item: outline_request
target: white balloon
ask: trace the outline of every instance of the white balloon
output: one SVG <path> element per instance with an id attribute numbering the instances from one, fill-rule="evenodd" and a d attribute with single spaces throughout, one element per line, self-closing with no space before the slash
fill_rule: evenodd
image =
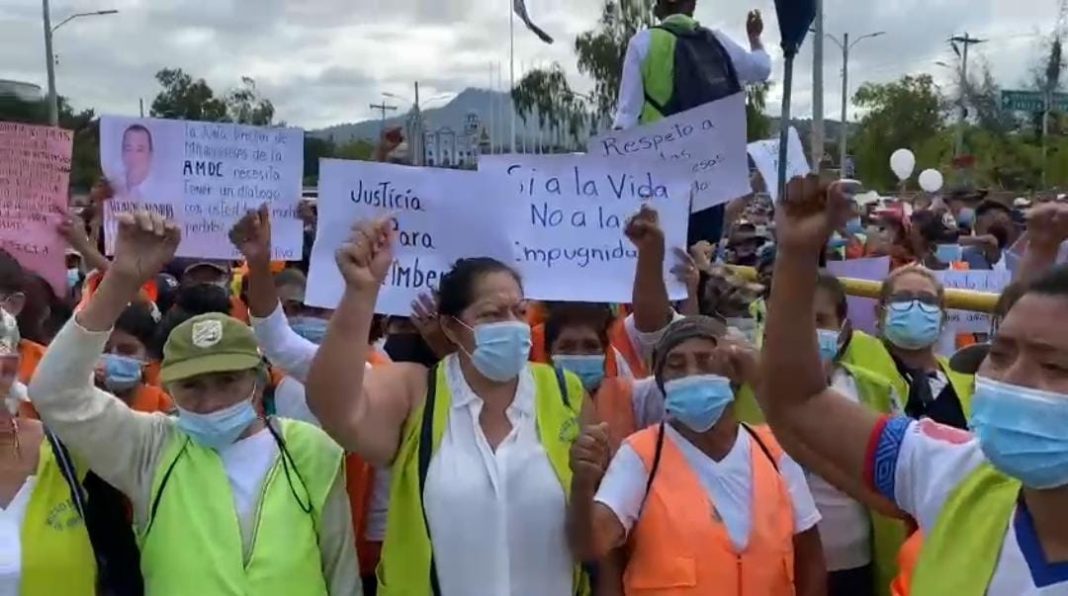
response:
<path id="1" fill-rule="evenodd" d="M 940 190 L 943 186 L 944 181 L 943 176 L 938 170 L 932 169 L 927 169 L 920 173 L 918 180 L 920 187 L 925 191 L 929 193 L 934 193 Z"/>
<path id="2" fill-rule="evenodd" d="M 910 150 L 902 148 L 897 150 L 891 155 L 890 162 L 891 168 L 900 181 L 904 181 L 912 175 L 915 165 L 915 156 Z"/>

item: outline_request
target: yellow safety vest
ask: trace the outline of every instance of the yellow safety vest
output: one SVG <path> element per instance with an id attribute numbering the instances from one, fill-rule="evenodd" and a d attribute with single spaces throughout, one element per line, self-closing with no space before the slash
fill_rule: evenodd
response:
<path id="1" fill-rule="evenodd" d="M 994 575 L 1006 533 L 1010 524 L 1021 488 L 1020 482 L 1001 473 L 986 461 L 965 479 L 953 492 L 944 505 L 931 532 L 925 538 L 910 588 L 911 596 L 984 596 Z"/>
<path id="2" fill-rule="evenodd" d="M 444 365 L 440 363 L 430 375 L 426 402 L 409 416 L 404 429 L 402 441 L 393 463 L 386 536 L 377 574 L 379 596 L 429 596 L 438 594 L 432 548 L 422 498 L 429 463 L 443 439 L 451 406 L 451 396 Z M 581 411 L 584 391 L 580 378 L 569 372 L 565 373 L 543 364 L 530 363 L 536 387 L 535 412 L 538 435 L 565 494 L 569 499 L 571 485 L 570 448 L 580 431 L 579 415 Z M 589 585 L 579 565 L 575 566 L 574 593 L 581 596 L 589 595 Z"/>
<path id="3" fill-rule="evenodd" d="M 343 470 L 342 449 L 319 428 L 294 420 L 272 419 L 278 426 L 291 461 L 281 452 L 264 480 L 256 512 L 255 531 L 248 556 L 243 556 L 242 536 L 227 475 L 217 451 L 199 445 L 181 431 L 176 431 L 165 449 L 153 481 L 151 518 L 139 532 L 146 594 L 153 596 L 324 596 L 328 594 L 319 544 L 321 513 L 330 490 Z"/>
<path id="4" fill-rule="evenodd" d="M 94 553 L 85 524 L 71 497 L 71 488 L 64 477 L 46 437 L 41 443 L 35 483 L 20 533 L 22 562 L 20 596 L 95 596 L 97 573 Z M 85 471 L 80 466 L 76 473 L 79 480 L 84 479 Z"/>

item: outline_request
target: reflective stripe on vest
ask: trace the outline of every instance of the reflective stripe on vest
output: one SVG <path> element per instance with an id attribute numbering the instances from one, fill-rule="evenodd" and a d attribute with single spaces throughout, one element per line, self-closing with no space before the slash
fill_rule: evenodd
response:
<path id="1" fill-rule="evenodd" d="M 21 596 L 93 596 L 96 592 L 96 561 L 85 523 L 72 501 L 70 488 L 61 471 L 46 438 L 41 444 L 36 472 L 36 482 L 28 504 L 20 534 L 21 546 Z M 84 478 L 85 470 L 78 470 L 78 478 Z"/>
<path id="2" fill-rule="evenodd" d="M 422 501 L 422 491 L 425 478 L 420 472 L 420 455 L 422 450 L 426 465 L 440 446 L 446 429 L 451 408 L 451 395 L 443 361 L 432 370 L 433 379 L 428 381 L 428 389 L 434 387 L 430 424 L 424 424 L 427 402 L 415 409 L 406 421 L 401 443 L 393 462 L 386 536 L 378 570 L 378 596 L 429 596 L 435 593 L 432 548 Z M 533 363 L 529 365 L 535 384 L 535 419 L 541 443 L 567 497 L 571 488 L 570 448 L 580 431 L 579 415 L 582 407 L 584 389 L 578 377 L 571 373 L 558 372 L 547 365 Z M 589 588 L 580 568 L 575 565 L 575 594 L 582 596 L 589 594 Z M 559 378 L 565 379 L 567 395 L 561 395 Z M 429 447 L 424 445 L 424 440 L 429 440 Z"/>
<path id="3" fill-rule="evenodd" d="M 984 462 L 955 489 L 944 505 L 932 530 L 926 535 L 910 588 L 913 596 L 985 596 L 995 571 L 1005 537 L 1008 530 L 1021 488 L 1021 483 L 997 471 L 988 462 Z"/>
<path id="4" fill-rule="evenodd" d="M 342 467 L 342 449 L 317 427 L 295 420 L 271 419 L 278 426 L 292 461 L 283 465 L 281 452 L 262 484 L 249 554 L 244 555 L 241 530 L 235 513 L 231 487 L 218 452 L 201 446 L 177 430 L 173 433 L 156 472 L 152 489 L 152 516 L 140 535 L 146 594 L 154 596 L 242 596 L 254 593 L 258 596 L 327 595 L 319 539 L 322 507 Z M 310 514 L 301 509 L 311 504 Z"/>
<path id="5" fill-rule="evenodd" d="M 761 447 L 753 439 L 750 451 L 753 491 L 749 542 L 742 554 L 736 553 L 725 525 L 717 519 L 713 504 L 700 481 L 673 440 L 663 440 L 661 459 L 641 516 L 632 531 L 628 544 L 631 554 L 624 576 L 625 592 L 654 596 L 667 596 L 716 593 L 726 596 L 794 596 L 794 518 L 792 502 L 786 483 Z M 655 425 L 634 435 L 626 440 L 643 461 L 647 470 L 652 469 L 660 427 Z M 783 452 L 767 427 L 759 427 L 752 430 L 777 461 Z"/>

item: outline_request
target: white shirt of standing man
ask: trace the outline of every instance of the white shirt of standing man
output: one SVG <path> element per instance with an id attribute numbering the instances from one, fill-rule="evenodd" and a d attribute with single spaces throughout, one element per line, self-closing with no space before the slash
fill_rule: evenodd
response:
<path id="1" fill-rule="evenodd" d="M 650 29 L 644 29 L 635 34 L 629 41 L 622 68 L 622 74 L 616 115 L 614 125 L 614 129 L 628 129 L 637 125 L 645 104 L 645 97 L 642 67 L 650 51 L 652 36 Z M 772 68 L 770 56 L 758 41 L 762 25 L 756 30 L 752 12 L 747 24 L 752 50 L 748 51 L 717 29 L 712 32 L 723 46 L 734 66 L 740 82 L 743 86 L 747 83 L 760 83 L 768 80 Z"/>

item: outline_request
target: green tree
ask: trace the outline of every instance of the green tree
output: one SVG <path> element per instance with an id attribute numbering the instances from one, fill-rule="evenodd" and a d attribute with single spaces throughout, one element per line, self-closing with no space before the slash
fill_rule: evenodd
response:
<path id="1" fill-rule="evenodd" d="M 578 55 L 578 71 L 594 80 L 592 99 L 593 112 L 598 120 L 608 120 L 614 112 L 618 96 L 621 78 L 621 69 L 629 40 L 637 32 L 654 24 L 653 9 L 653 0 L 606 0 L 597 28 L 580 34 L 575 41 L 575 50 Z"/>
<path id="2" fill-rule="evenodd" d="M 335 151 L 334 156 L 343 159 L 369 161 L 374 153 L 375 144 L 367 139 L 355 139 L 338 146 Z"/>
<path id="3" fill-rule="evenodd" d="M 555 143 L 559 149 L 572 145 L 572 141 L 578 141 L 586 126 L 587 106 L 582 96 L 571 89 L 561 66 L 557 62 L 547 69 L 538 69 L 528 72 L 512 92 L 512 98 L 518 113 L 525 123 L 529 117 L 536 117 L 540 129 L 548 127 L 554 134 Z"/>
<path id="4" fill-rule="evenodd" d="M 65 97 L 59 96 L 58 101 L 59 126 L 74 133 L 70 182 L 71 188 L 79 190 L 88 190 L 100 175 L 99 160 L 99 120 L 93 109 L 75 111 Z M 0 121 L 5 121 L 44 125 L 48 124 L 48 100 L 26 101 L 11 95 L 0 96 Z"/>
<path id="5" fill-rule="evenodd" d="M 304 140 L 304 151 L 303 176 L 304 184 L 308 186 L 313 186 L 317 185 L 319 176 L 319 162 L 321 158 L 327 158 L 336 157 L 336 146 L 332 138 L 324 139 L 311 136 L 305 133 Z"/>
<path id="6" fill-rule="evenodd" d="M 858 125 L 853 145 L 856 149 L 857 168 L 862 179 L 872 188 L 891 189 L 898 183 L 889 166 L 889 159 L 892 152 L 899 148 L 910 148 L 914 150 L 940 134 L 944 130 L 943 113 L 943 99 L 931 76 L 926 74 L 915 76 L 909 75 L 891 83 L 881 84 L 864 83 L 855 94 L 853 104 L 868 111 Z M 918 167 L 930 167 L 921 161 Z"/>
<path id="7" fill-rule="evenodd" d="M 765 82 L 748 86 L 746 90 L 747 95 L 746 106 L 747 128 L 747 137 L 749 141 L 754 141 L 769 138 L 772 134 L 770 118 L 765 114 L 766 100 L 770 84 Z"/>
<path id="8" fill-rule="evenodd" d="M 161 69 L 155 76 L 162 89 L 152 102 L 150 115 L 159 118 L 221 122 L 227 120 L 227 106 L 224 100 L 215 96 L 214 92 L 204 79 L 194 79 L 181 69 Z"/>
<path id="9" fill-rule="evenodd" d="M 261 126 L 271 125 L 275 109 L 270 101 L 259 94 L 254 79 L 242 76 L 241 85 L 219 97 L 204 79 L 195 79 L 181 69 L 163 69 L 156 73 L 156 78 L 162 88 L 153 101 L 150 113 L 153 117 L 172 119 L 238 123 Z"/>

